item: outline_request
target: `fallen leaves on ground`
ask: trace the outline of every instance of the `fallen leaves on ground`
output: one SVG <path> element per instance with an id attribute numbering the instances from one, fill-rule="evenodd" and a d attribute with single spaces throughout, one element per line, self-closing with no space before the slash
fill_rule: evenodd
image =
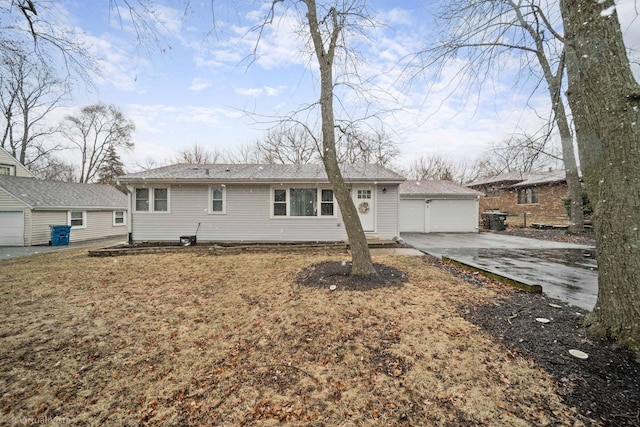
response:
<path id="1" fill-rule="evenodd" d="M 206 425 L 278 425 L 341 426 L 364 425 L 410 426 L 419 425 L 462 426 L 597 425 L 564 403 L 552 378 L 533 362 L 507 349 L 461 315 L 460 307 L 499 300 L 506 293 L 501 286 L 472 286 L 415 257 L 379 257 L 375 261 L 406 273 L 408 280 L 399 287 L 333 292 L 326 288 L 297 285 L 296 278 L 303 269 L 317 263 L 349 261 L 346 254 L 332 252 L 215 256 L 191 254 L 162 254 L 107 258 L 88 258 L 83 250 L 70 250 L 0 262 L 0 328 L 3 346 L 0 350 L 0 424 L 11 425 L 39 417 L 64 420 L 66 425 L 138 425 L 161 426 Z"/>

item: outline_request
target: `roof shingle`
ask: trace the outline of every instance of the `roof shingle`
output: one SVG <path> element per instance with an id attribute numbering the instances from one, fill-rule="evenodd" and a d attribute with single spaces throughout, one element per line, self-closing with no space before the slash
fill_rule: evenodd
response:
<path id="1" fill-rule="evenodd" d="M 461 196 L 483 196 L 484 194 L 480 192 L 457 184 L 450 181 L 432 181 L 408 180 L 400 184 L 400 195 L 438 195 Z"/>
<path id="2" fill-rule="evenodd" d="M 293 165 L 289 164 L 208 164 L 204 165 L 182 164 L 177 164 L 126 175 L 119 177 L 119 181 L 123 182 L 160 181 L 221 181 L 230 182 L 234 181 L 247 182 L 308 181 L 327 181 L 327 176 L 323 166 L 316 164 Z M 348 181 L 371 181 L 400 182 L 406 180 L 402 176 L 382 166 L 371 164 L 362 164 L 360 165 L 342 165 L 341 169 L 344 179 Z"/>
<path id="3" fill-rule="evenodd" d="M 102 208 L 127 209 L 127 196 L 115 188 L 109 185 L 72 183 L 57 181 L 40 180 L 35 178 L 31 178 L 0 175 L 0 188 L 28 205 L 33 209 L 56 209 L 75 208 L 92 209 Z"/>

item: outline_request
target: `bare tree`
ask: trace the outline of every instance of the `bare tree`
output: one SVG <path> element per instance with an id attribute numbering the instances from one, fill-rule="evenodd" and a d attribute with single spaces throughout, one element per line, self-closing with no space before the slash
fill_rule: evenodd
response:
<path id="1" fill-rule="evenodd" d="M 218 150 L 211 151 L 198 144 L 194 144 L 189 148 L 179 151 L 176 162 L 180 163 L 199 164 L 210 164 L 219 163 L 223 156 Z"/>
<path id="2" fill-rule="evenodd" d="M 416 180 L 448 180 L 455 181 L 454 172 L 455 165 L 443 155 L 439 153 L 436 153 L 431 155 L 423 155 L 411 161 L 407 174 L 409 178 Z"/>
<path id="3" fill-rule="evenodd" d="M 257 141 L 254 147 L 260 163 L 264 163 L 271 164 L 275 163 L 286 164 L 300 164 L 315 163 L 319 161 L 319 152 L 316 139 L 305 129 L 301 126 L 282 123 L 278 127 L 269 130 L 263 138 Z"/>
<path id="4" fill-rule="evenodd" d="M 575 123 L 579 151 L 587 190 L 594 209 L 593 221 L 598 252 L 598 297 L 595 309 L 586 321 L 590 331 L 606 335 L 635 350 L 640 351 L 640 193 L 640 85 L 634 78 L 626 51 L 614 1 L 561 0 L 567 50 L 568 97 Z"/>
<path id="5" fill-rule="evenodd" d="M 30 171 L 35 174 L 39 178 L 45 180 L 49 180 L 69 182 L 76 182 L 76 166 L 50 153 L 48 153 L 30 164 Z"/>
<path id="6" fill-rule="evenodd" d="M 58 144 L 50 144 L 45 139 L 59 131 L 58 127 L 45 124 L 47 119 L 63 100 L 67 91 L 63 83 L 55 77 L 50 68 L 41 64 L 32 62 L 22 50 L 18 49 L 13 50 L 6 47 L 0 51 L 0 113 L 3 126 L 0 146 L 6 149 L 21 163 L 28 167 L 42 159 L 46 159 L 50 153 L 60 148 Z"/>
<path id="7" fill-rule="evenodd" d="M 541 83 L 547 86 L 554 115 L 553 120 L 559 131 L 571 207 L 569 232 L 583 232 L 584 224 L 580 178 L 573 143 L 573 137 L 562 95 L 562 85 L 565 65 L 564 38 L 557 29 L 559 19 L 556 1 L 545 0 L 478 0 L 456 0 L 445 4 L 439 18 L 439 28 L 443 28 L 443 38 L 439 43 L 421 53 L 423 67 L 428 68 L 438 64 L 443 67 L 463 56 L 467 57 L 457 72 L 457 77 L 467 76 L 480 90 L 490 77 L 497 78 L 505 63 L 515 59 L 520 61 L 520 79 L 525 85 L 533 79 L 533 87 L 537 88 Z"/>
<path id="8" fill-rule="evenodd" d="M 486 176 L 493 176 L 510 172 L 530 172 L 543 170 L 553 166 L 558 157 L 553 155 L 546 148 L 546 137 L 538 138 L 525 135 L 515 135 L 510 138 L 498 144 L 493 144 L 492 147 L 479 158 L 477 165 L 479 175 Z"/>
<path id="9" fill-rule="evenodd" d="M 83 183 L 93 182 L 100 168 L 104 163 L 110 149 L 131 149 L 134 145 L 131 139 L 135 126 L 133 122 L 129 120 L 113 105 L 99 103 L 82 108 L 79 114 L 75 116 L 67 116 L 63 124 L 63 133 L 81 154 L 79 182 Z"/>
<path id="10" fill-rule="evenodd" d="M 61 64 L 66 71 L 66 77 L 77 76 L 87 83 L 91 82 L 90 74 L 99 72 L 95 59 L 80 41 L 73 27 L 64 25 L 56 22 L 61 14 L 57 2 L 37 0 L 5 0 L 0 3 L 0 51 L 13 51 L 20 50 L 31 58 L 33 63 L 39 67 L 54 68 Z"/>
<path id="11" fill-rule="evenodd" d="M 377 164 L 383 166 L 390 166 L 400 153 L 399 149 L 386 132 L 376 129 L 368 131 L 359 129 L 356 123 L 349 123 L 346 127 L 340 126 L 337 142 L 336 140 L 338 163 L 360 163 Z"/>
<path id="12" fill-rule="evenodd" d="M 334 67 L 337 49 L 346 49 L 347 43 L 345 36 L 351 25 L 361 29 L 363 20 L 367 19 L 366 5 L 359 0 L 343 1 L 337 0 L 331 5 L 325 5 L 319 10 L 315 0 L 302 0 L 298 2 L 306 6 L 304 15 L 313 45 L 320 75 L 320 97 L 319 102 L 321 113 L 322 135 L 322 161 L 334 194 L 342 212 L 342 216 L 348 236 L 352 255 L 352 275 L 364 276 L 377 274 L 372 261 L 367 241 L 356 209 L 339 167 L 336 144 L 336 122 L 334 112 Z"/>
<path id="13" fill-rule="evenodd" d="M 239 146 L 234 150 L 226 150 L 224 153 L 224 161 L 233 164 L 259 164 L 263 162 L 263 160 L 257 147 L 257 143 L 247 143 Z"/>

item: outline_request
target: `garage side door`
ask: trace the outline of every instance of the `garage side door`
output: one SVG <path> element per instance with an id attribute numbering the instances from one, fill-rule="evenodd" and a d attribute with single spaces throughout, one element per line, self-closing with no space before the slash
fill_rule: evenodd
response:
<path id="1" fill-rule="evenodd" d="M 425 200 L 400 200 L 399 227 L 399 232 L 425 232 Z"/>
<path id="2" fill-rule="evenodd" d="M 16 212 L 0 212 L 0 246 L 24 246 L 24 214 L 21 210 Z"/>
<path id="3" fill-rule="evenodd" d="M 474 232 L 478 231 L 477 216 L 476 212 L 477 208 L 475 200 L 432 200 L 429 205 L 430 232 Z"/>

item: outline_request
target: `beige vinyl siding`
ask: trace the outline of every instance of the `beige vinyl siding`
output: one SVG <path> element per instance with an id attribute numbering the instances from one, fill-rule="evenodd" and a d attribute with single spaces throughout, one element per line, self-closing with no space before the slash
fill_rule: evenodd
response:
<path id="1" fill-rule="evenodd" d="M 377 219 L 375 236 L 385 239 L 391 239 L 399 236 L 398 224 L 399 204 L 399 185 L 378 185 L 376 198 L 377 204 L 376 208 Z M 383 188 L 386 188 L 386 192 L 383 193 Z"/>
<path id="2" fill-rule="evenodd" d="M 49 243 L 51 234 L 49 226 L 52 225 L 67 225 L 67 211 L 32 211 L 31 234 L 31 245 L 45 245 Z"/>
<path id="3" fill-rule="evenodd" d="M 134 241 L 179 241 L 180 237 L 197 234 L 198 241 L 332 241 L 345 240 L 347 237 L 337 203 L 335 203 L 335 217 L 271 217 L 272 185 L 225 185 L 225 214 L 209 214 L 209 187 L 201 185 L 172 185 L 170 193 L 170 212 L 166 213 L 132 212 L 131 223 Z M 398 185 L 386 186 L 387 192 L 383 194 L 381 188 L 378 188 L 378 230 L 373 235 L 386 238 L 391 238 L 397 235 Z M 284 188 L 296 186 L 287 184 Z"/>
<path id="4" fill-rule="evenodd" d="M 86 227 L 82 228 L 72 228 L 70 235 L 70 241 L 74 242 L 97 239 L 108 237 L 121 235 L 125 238 L 127 231 L 126 226 L 113 226 L 113 210 L 108 210 L 106 211 L 86 211 Z M 67 218 L 64 224 L 67 224 Z"/>
<path id="5" fill-rule="evenodd" d="M 18 162 L 10 155 L 2 149 L 0 149 L 0 165 L 12 166 L 14 169 L 14 176 L 23 177 L 34 177 L 34 175 L 29 171 L 23 165 Z"/>
<path id="6" fill-rule="evenodd" d="M 70 242 L 75 242 L 115 236 L 123 236 L 124 241 L 127 231 L 126 226 L 113 226 L 113 210 L 106 210 L 104 211 L 86 211 L 86 228 L 73 228 L 70 233 Z M 51 234 L 50 225 L 68 225 L 68 211 L 62 210 L 60 211 L 32 211 L 31 234 L 31 245 L 45 245 L 49 243 Z M 76 209 L 79 211 L 83 209 Z"/>

